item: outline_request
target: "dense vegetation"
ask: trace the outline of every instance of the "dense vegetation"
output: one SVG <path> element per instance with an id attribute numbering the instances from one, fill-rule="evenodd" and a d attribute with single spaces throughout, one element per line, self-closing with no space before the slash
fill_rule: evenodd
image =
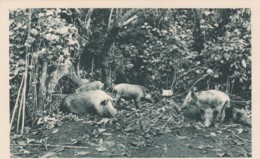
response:
<path id="1" fill-rule="evenodd" d="M 159 88 L 172 89 L 175 96 L 181 95 L 195 85 L 200 89 L 219 89 L 230 94 L 249 100 L 251 96 L 251 31 L 250 20 L 251 14 L 250 9 L 119 9 L 115 9 L 22 9 L 10 10 L 9 16 L 10 22 L 9 27 L 10 33 L 10 98 L 11 124 L 17 126 L 16 130 L 23 132 L 26 124 L 30 126 L 34 124 L 36 119 L 52 112 L 51 97 L 52 93 L 72 93 L 74 89 L 83 84 L 85 79 L 92 81 L 97 80 L 104 82 L 107 89 L 111 88 L 112 84 L 124 82 L 143 85 L 157 93 Z"/>

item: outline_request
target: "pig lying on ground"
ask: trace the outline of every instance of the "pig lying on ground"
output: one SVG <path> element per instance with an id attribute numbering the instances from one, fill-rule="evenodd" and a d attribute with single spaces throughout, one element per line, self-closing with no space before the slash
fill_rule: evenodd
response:
<path id="1" fill-rule="evenodd" d="M 115 85 L 113 89 L 113 93 L 116 94 L 115 101 L 117 104 L 121 97 L 123 98 L 132 99 L 136 100 L 135 101 L 135 104 L 137 108 L 140 108 L 141 100 L 142 99 L 149 100 L 147 101 L 154 102 L 150 93 L 147 93 L 148 89 L 147 89 L 144 87 L 143 86 L 130 84 L 123 83 L 121 84 Z"/>
<path id="2" fill-rule="evenodd" d="M 83 92 L 76 94 L 71 94 L 66 96 L 61 106 L 61 110 L 79 115 L 83 115 L 87 113 L 96 113 L 100 116 L 113 116 L 117 114 L 117 110 L 113 107 L 112 102 L 113 99 L 107 94 L 104 91 L 100 90 L 94 90 L 96 91 L 91 91 Z"/>
<path id="3" fill-rule="evenodd" d="M 99 90 L 103 89 L 104 85 L 101 81 L 93 81 L 95 82 L 88 83 L 83 85 L 75 90 L 75 92 L 76 94 L 80 92 L 90 91 L 95 90 Z"/>
<path id="4" fill-rule="evenodd" d="M 215 90 L 210 90 L 206 91 L 194 92 L 192 89 L 185 98 L 184 102 L 183 102 L 181 110 L 192 105 L 195 105 L 199 107 L 205 107 L 210 106 L 214 113 L 215 109 L 217 112 L 215 119 L 221 123 L 222 123 L 225 117 L 225 111 L 226 107 L 230 107 L 230 98 L 225 93 Z M 212 116 L 214 116 L 213 113 Z"/>

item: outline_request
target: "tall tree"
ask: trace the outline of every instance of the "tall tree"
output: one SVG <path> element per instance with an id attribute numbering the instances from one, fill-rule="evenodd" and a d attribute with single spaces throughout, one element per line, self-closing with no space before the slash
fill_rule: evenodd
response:
<path id="1" fill-rule="evenodd" d="M 116 11 L 115 10 L 114 23 L 111 25 L 109 24 L 107 37 L 106 38 L 104 44 L 102 48 L 101 69 L 102 76 L 102 80 L 105 84 L 105 88 L 107 86 L 110 81 L 108 81 L 108 64 L 107 59 L 109 50 L 111 46 L 114 42 L 121 28 L 127 25 L 137 18 L 137 15 L 135 15 L 138 11 L 138 9 L 131 9 L 124 13 L 122 13 L 121 9 L 115 9 Z M 111 12 L 113 12 L 113 9 L 111 9 Z M 111 16 L 110 17 L 111 19 Z"/>

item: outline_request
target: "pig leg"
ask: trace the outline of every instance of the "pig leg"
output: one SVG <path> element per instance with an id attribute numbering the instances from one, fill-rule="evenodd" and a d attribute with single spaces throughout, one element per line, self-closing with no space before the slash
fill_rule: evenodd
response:
<path id="1" fill-rule="evenodd" d="M 116 95 L 116 97 L 114 99 L 115 102 L 118 102 L 120 100 L 120 96 Z"/>
<path id="2" fill-rule="evenodd" d="M 214 123 L 215 127 L 219 127 L 220 123 L 221 125 L 222 113 L 221 114 L 222 110 L 221 107 L 223 106 L 220 106 L 216 107 L 216 108 L 215 112 L 216 110 L 216 115 L 214 121 Z"/>
<path id="3" fill-rule="evenodd" d="M 229 107 L 229 103 L 231 102 L 227 101 L 223 104 L 221 111 L 221 121 L 220 119 L 221 123 L 224 121 L 226 108 Z"/>
<path id="4" fill-rule="evenodd" d="M 119 103 L 121 96 L 117 94 L 115 98 L 114 97 L 114 101 L 116 104 L 120 104 Z"/>
<path id="5" fill-rule="evenodd" d="M 225 102 L 216 108 L 218 113 L 217 114 L 216 119 L 219 123 L 219 125 L 222 124 L 223 120 L 224 122 L 225 114 L 226 106 L 228 105 L 228 101 Z"/>
<path id="6" fill-rule="evenodd" d="M 141 97 L 137 97 L 135 100 L 135 104 L 136 108 L 138 108 L 139 110 L 141 103 Z"/>

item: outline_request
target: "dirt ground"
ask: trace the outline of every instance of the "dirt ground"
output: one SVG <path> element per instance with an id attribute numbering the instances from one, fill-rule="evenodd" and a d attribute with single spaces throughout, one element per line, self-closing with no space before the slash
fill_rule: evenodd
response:
<path id="1" fill-rule="evenodd" d="M 72 157 L 80 158 L 93 157 L 150 157 L 182 157 L 252 157 L 251 127 L 249 127 L 229 121 L 224 122 L 221 126 L 206 128 L 199 122 L 187 119 L 183 115 L 176 112 L 176 107 L 181 104 L 176 102 L 172 99 L 167 99 L 156 104 L 143 103 L 141 110 L 133 110 L 133 103 L 125 102 L 121 103 L 118 114 L 115 118 L 103 118 L 91 115 L 80 118 L 72 114 L 66 115 L 60 113 L 50 116 L 46 116 L 37 122 L 32 130 L 28 128 L 26 134 L 22 136 L 14 133 L 11 134 L 11 151 L 12 157 L 42 157 L 40 158 L 57 157 L 69 158 Z"/>

